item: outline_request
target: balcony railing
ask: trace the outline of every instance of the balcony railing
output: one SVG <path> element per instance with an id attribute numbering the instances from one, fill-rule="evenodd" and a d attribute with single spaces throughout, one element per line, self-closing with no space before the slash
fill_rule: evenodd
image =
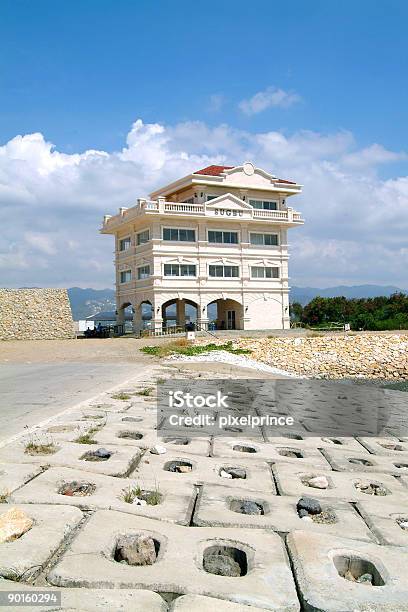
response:
<path id="1" fill-rule="evenodd" d="M 205 216 L 206 214 L 208 203 L 184 203 L 168 202 L 161 198 L 156 201 L 152 201 L 143 199 L 138 200 L 137 205 L 127 209 L 125 208 L 120 209 L 119 215 L 111 217 L 107 215 L 104 220 L 104 227 L 111 227 L 144 214 L 160 214 L 196 216 Z M 300 212 L 295 212 L 291 207 L 281 210 L 266 210 L 253 208 L 252 210 L 246 209 L 245 216 L 249 215 L 254 219 L 258 219 L 274 221 L 286 223 L 304 223 Z"/>

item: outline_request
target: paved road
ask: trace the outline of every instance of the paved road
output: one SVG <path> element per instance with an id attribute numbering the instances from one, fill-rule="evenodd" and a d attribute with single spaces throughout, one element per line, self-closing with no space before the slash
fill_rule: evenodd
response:
<path id="1" fill-rule="evenodd" d="M 143 366 L 134 364 L 109 364 L 71 363 L 58 364 L 41 363 L 23 364 L 0 364 L 0 442 L 22 431 L 25 426 L 33 426 L 41 421 L 61 412 L 68 407 L 90 398 L 135 376 L 140 372 Z"/>

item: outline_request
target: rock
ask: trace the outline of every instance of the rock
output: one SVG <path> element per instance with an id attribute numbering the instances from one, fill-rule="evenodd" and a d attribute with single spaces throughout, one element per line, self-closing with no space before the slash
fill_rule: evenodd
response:
<path id="1" fill-rule="evenodd" d="M 306 510 L 308 514 L 318 514 L 322 511 L 321 506 L 318 500 L 308 497 L 303 497 L 298 500 L 297 506 L 298 511 L 302 510 Z"/>
<path id="2" fill-rule="evenodd" d="M 402 521 L 398 523 L 401 528 L 405 530 L 408 530 L 408 521 L 404 520 L 406 521 Z"/>
<path id="3" fill-rule="evenodd" d="M 220 476 L 224 478 L 232 479 L 233 477 L 232 475 L 224 470 L 221 470 L 220 472 Z"/>
<path id="4" fill-rule="evenodd" d="M 371 574 L 367 573 L 366 573 L 362 575 L 355 581 L 358 583 L 364 584 L 368 584 L 372 585 L 373 581 L 373 577 Z"/>
<path id="5" fill-rule="evenodd" d="M 298 516 L 301 518 L 308 517 L 309 515 L 308 511 L 302 508 L 300 509 L 298 509 Z"/>
<path id="6" fill-rule="evenodd" d="M 205 571 L 216 575 L 232 577 L 237 577 L 241 576 L 241 569 L 238 563 L 231 557 L 227 555 L 218 554 L 208 555 L 208 556 L 204 558 L 203 564 Z"/>
<path id="7" fill-rule="evenodd" d="M 244 469 L 240 468 L 228 468 L 228 472 L 234 480 L 235 479 L 237 478 L 244 479 L 246 478 L 246 473 Z"/>
<path id="8" fill-rule="evenodd" d="M 321 489 L 326 489 L 330 486 L 329 485 L 328 479 L 324 476 L 318 476 L 308 480 L 308 485 L 311 487 Z"/>
<path id="9" fill-rule="evenodd" d="M 164 454 L 168 451 L 167 450 L 164 446 L 157 444 L 150 448 L 150 453 L 158 455 L 163 454 Z"/>
<path id="10" fill-rule="evenodd" d="M 255 502 L 246 500 L 241 503 L 240 508 L 240 512 L 244 514 L 253 515 L 260 515 L 264 512 L 263 511 L 260 505 Z"/>
<path id="11" fill-rule="evenodd" d="M 192 467 L 188 465 L 178 465 L 180 466 L 176 466 L 176 471 L 180 473 L 187 473 L 192 471 Z"/>
<path id="12" fill-rule="evenodd" d="M 136 497 L 133 501 L 132 503 L 136 505 L 144 506 L 147 505 L 147 501 L 143 499 L 139 498 Z"/>
<path id="13" fill-rule="evenodd" d="M 109 459 L 112 454 L 111 452 L 104 448 L 100 448 L 96 450 L 92 453 L 95 457 L 106 458 Z"/>
<path id="14" fill-rule="evenodd" d="M 129 565 L 145 566 L 154 564 L 157 558 L 154 541 L 151 537 L 142 535 L 136 536 L 124 536 L 118 540 L 116 551 L 117 551 L 117 558 L 120 562 L 124 561 Z"/>
<path id="15" fill-rule="evenodd" d="M 6 512 L 0 515 L 0 543 L 11 542 L 21 537 L 25 533 L 33 527 L 33 520 L 24 512 L 15 507 L 12 507 Z"/>
<path id="16" fill-rule="evenodd" d="M 313 520 L 311 516 L 307 515 L 303 516 L 302 515 L 301 519 L 306 522 L 313 522 Z"/>

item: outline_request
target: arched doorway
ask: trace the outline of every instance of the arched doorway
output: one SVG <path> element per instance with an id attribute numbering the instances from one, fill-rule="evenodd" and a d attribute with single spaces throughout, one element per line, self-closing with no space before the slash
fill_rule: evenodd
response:
<path id="1" fill-rule="evenodd" d="M 124 302 L 117 310 L 116 318 L 117 324 L 123 326 L 122 332 L 124 333 L 132 331 L 134 314 L 134 310 L 132 304 L 129 302 Z"/>
<path id="2" fill-rule="evenodd" d="M 144 300 L 146 301 L 141 302 L 138 308 L 139 312 L 138 321 L 138 326 L 140 329 L 134 331 L 139 331 L 145 329 L 149 329 L 152 327 L 153 311 L 153 306 L 149 300 Z"/>
<path id="3" fill-rule="evenodd" d="M 228 298 L 220 298 L 208 304 L 207 309 L 207 313 L 209 322 L 209 326 L 219 330 L 226 329 L 244 329 L 243 314 L 243 306 L 238 301 Z"/>
<path id="4" fill-rule="evenodd" d="M 176 299 L 178 298 L 169 300 L 162 305 L 163 328 L 174 327 L 176 326 L 184 328 L 185 324 L 192 322 L 196 324 L 198 312 L 198 305 L 191 300 L 185 299 Z"/>

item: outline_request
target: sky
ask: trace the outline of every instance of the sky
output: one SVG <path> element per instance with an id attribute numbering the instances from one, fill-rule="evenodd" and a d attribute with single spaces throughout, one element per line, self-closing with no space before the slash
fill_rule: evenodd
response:
<path id="1" fill-rule="evenodd" d="M 392 284 L 408 290 L 408 40 L 406 34 L 408 4 L 405 0 L 311 1 L 240 0 L 216 2 L 121 0 L 26 0 L 1 0 L 0 11 L 0 286 L 114 287 L 113 238 L 98 233 L 104 213 L 114 214 L 120 206 L 129 206 L 159 186 L 211 163 L 237 165 L 249 160 L 275 175 L 304 184 L 304 192 L 290 203 L 305 216 L 306 224 L 290 232 L 290 284 L 300 286 L 326 287 L 341 284 Z"/>

